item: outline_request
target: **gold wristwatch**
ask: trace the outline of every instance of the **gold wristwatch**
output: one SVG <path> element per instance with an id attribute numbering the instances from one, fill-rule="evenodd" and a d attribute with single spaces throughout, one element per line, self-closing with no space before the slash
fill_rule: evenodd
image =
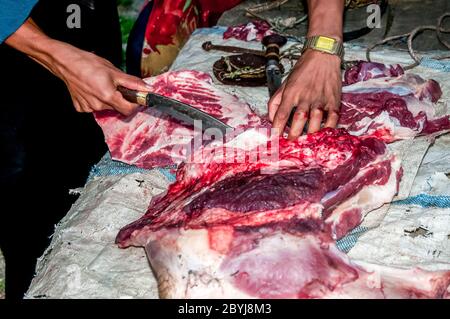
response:
<path id="1" fill-rule="evenodd" d="M 344 54 L 344 47 L 342 42 L 330 37 L 322 36 L 313 36 L 307 38 L 302 50 L 302 53 L 309 48 L 330 54 L 339 56 L 343 62 Z"/>

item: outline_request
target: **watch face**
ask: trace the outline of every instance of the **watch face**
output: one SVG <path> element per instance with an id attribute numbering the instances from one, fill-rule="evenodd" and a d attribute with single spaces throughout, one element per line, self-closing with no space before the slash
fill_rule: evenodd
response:
<path id="1" fill-rule="evenodd" d="M 319 36 L 315 44 L 316 49 L 320 49 L 328 51 L 332 51 L 334 47 L 335 42 L 337 41 L 333 40 L 335 39 Z"/>

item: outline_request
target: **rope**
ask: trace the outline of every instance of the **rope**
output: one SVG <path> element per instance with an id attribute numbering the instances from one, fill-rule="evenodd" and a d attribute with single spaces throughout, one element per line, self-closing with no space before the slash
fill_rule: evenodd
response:
<path id="1" fill-rule="evenodd" d="M 411 69 L 421 64 L 422 57 L 417 56 L 417 55 L 413 48 L 413 41 L 416 36 L 420 33 L 424 31 L 429 30 L 436 31 L 437 38 L 446 48 L 450 50 L 450 44 L 443 39 L 442 34 L 445 33 L 450 33 L 450 29 L 444 29 L 443 24 L 445 18 L 450 17 L 450 11 L 440 16 L 436 26 L 430 25 L 421 26 L 417 27 L 410 32 L 403 34 L 388 37 L 378 42 L 367 48 L 366 53 L 366 57 L 367 61 L 371 62 L 370 55 L 371 51 L 376 47 L 387 43 L 394 40 L 400 39 L 407 38 L 407 42 L 408 50 L 409 54 L 414 61 L 415 62 L 404 67 L 405 70 Z M 439 60 L 450 58 L 450 54 L 449 56 L 434 57 Z"/>
<path id="2" fill-rule="evenodd" d="M 246 14 L 247 16 L 250 15 L 250 12 L 255 14 L 259 13 L 276 8 L 278 8 L 282 5 L 288 2 L 290 0 L 278 0 L 276 1 L 272 1 L 268 3 L 265 3 L 254 6 L 247 9 L 246 8 L 247 13 Z"/>

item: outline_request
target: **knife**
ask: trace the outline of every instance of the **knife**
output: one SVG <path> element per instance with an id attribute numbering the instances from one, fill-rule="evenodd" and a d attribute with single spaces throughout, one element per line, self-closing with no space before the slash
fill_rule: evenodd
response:
<path id="1" fill-rule="evenodd" d="M 132 103 L 135 103 L 156 109 L 161 112 L 168 115 L 189 125 L 196 126 L 195 121 L 201 121 L 202 127 L 202 131 L 211 128 L 219 129 L 222 133 L 224 135 L 233 130 L 233 128 L 210 115 L 188 104 L 151 92 L 143 92 L 129 89 L 122 86 L 118 86 L 118 90 L 126 100 Z"/>
<path id="2" fill-rule="evenodd" d="M 262 44 L 266 47 L 266 51 L 265 56 L 267 60 L 265 69 L 266 73 L 267 83 L 269 92 L 269 96 L 272 97 L 281 85 L 282 83 L 282 73 L 279 65 L 280 61 L 280 49 L 283 45 L 287 43 L 287 38 L 277 34 L 272 34 L 274 35 L 265 36 L 262 41 Z M 291 127 L 296 108 L 295 106 L 291 112 L 286 125 Z"/>
<path id="3" fill-rule="evenodd" d="M 267 60 L 265 69 L 266 73 L 269 96 L 272 96 L 278 89 L 281 85 L 282 81 L 282 74 L 280 66 L 280 48 L 287 42 L 286 38 L 280 35 L 276 34 L 266 36 L 262 39 L 262 43 L 266 48 L 265 56 Z"/>

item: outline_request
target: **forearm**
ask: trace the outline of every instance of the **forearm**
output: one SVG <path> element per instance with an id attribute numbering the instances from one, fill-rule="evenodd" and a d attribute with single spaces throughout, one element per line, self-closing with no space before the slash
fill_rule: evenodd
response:
<path id="1" fill-rule="evenodd" d="M 273 127 L 283 132 L 287 121 L 295 107 L 293 120 L 289 130 L 288 139 L 295 139 L 303 133 L 306 125 L 308 133 L 314 133 L 321 129 L 322 124 L 326 127 L 336 127 L 338 123 L 342 81 L 340 67 L 341 59 L 337 55 L 325 54 L 315 49 L 307 49 L 303 53 L 280 88 L 270 100 L 268 105 L 269 117 L 273 122 Z M 328 36 L 342 41 L 343 35 L 343 22 L 344 0 L 308 0 L 308 6 L 309 26 L 307 36 Z"/>
<path id="2" fill-rule="evenodd" d="M 117 86 L 123 86 L 132 90 L 149 91 L 149 88 L 143 80 L 125 73 L 115 67 L 111 62 L 92 53 L 82 50 L 71 45 L 49 37 L 29 18 L 19 29 L 5 41 L 8 45 L 25 54 L 46 68 L 65 82 L 74 104 L 75 109 L 80 112 L 88 112 L 113 109 L 125 115 L 131 115 L 138 105 L 126 101 L 117 89 Z"/>
<path id="3" fill-rule="evenodd" d="M 309 37 L 317 35 L 328 36 L 342 41 L 343 35 L 343 22 L 344 0 L 308 0 L 308 14 L 309 24 L 307 36 Z"/>
<path id="4" fill-rule="evenodd" d="M 69 50 L 77 49 L 72 46 L 63 42 L 55 40 L 49 37 L 29 18 L 19 29 L 6 40 L 6 44 L 25 54 L 46 68 L 54 74 L 60 77 L 60 67 L 63 63 L 63 58 Z"/>

